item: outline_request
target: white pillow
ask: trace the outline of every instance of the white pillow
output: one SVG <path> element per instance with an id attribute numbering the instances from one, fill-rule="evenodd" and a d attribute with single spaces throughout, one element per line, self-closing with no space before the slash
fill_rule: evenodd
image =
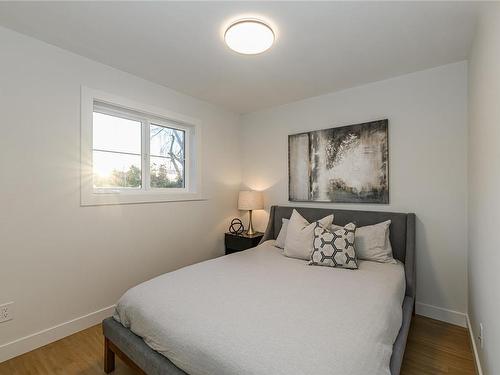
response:
<path id="1" fill-rule="evenodd" d="M 311 224 L 305 219 L 294 209 L 288 224 L 284 250 L 284 254 L 288 257 L 310 260 L 313 248 L 314 229 L 317 223 L 315 222 Z M 318 221 L 324 227 L 330 227 L 333 221 L 333 215 L 330 215 Z"/>
<path id="2" fill-rule="evenodd" d="M 282 249 L 285 247 L 285 242 L 287 233 L 287 229 L 289 221 L 289 219 L 282 218 L 282 226 L 278 235 L 276 239 L 275 246 Z"/>
<path id="3" fill-rule="evenodd" d="M 392 248 L 389 237 L 391 220 L 390 220 L 376 224 L 356 228 L 355 237 L 355 248 L 358 259 L 373 261 L 384 263 L 398 263 L 393 257 Z M 332 229 L 336 230 L 343 227 L 336 225 L 332 225 Z"/>

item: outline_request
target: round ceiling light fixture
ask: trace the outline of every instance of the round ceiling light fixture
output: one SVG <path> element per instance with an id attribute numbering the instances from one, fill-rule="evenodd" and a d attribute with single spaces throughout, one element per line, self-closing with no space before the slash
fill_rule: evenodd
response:
<path id="1" fill-rule="evenodd" d="M 225 32 L 224 37 L 225 42 L 229 48 L 236 52 L 249 55 L 262 53 L 270 48 L 273 44 L 275 40 L 275 35 L 271 27 L 262 21 L 255 19 L 243 19 L 235 22 L 230 25 Z"/>

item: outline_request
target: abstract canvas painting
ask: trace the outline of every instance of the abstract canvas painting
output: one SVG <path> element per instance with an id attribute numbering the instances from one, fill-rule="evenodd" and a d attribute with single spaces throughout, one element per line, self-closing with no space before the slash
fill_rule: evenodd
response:
<path id="1" fill-rule="evenodd" d="M 305 201 L 351 203 L 389 203 L 388 160 L 388 120 L 378 121 L 289 135 L 289 201 Z"/>

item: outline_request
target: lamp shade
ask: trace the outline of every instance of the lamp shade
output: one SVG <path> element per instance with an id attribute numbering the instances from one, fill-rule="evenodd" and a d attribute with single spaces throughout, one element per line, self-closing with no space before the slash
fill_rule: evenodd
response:
<path id="1" fill-rule="evenodd" d="M 262 193 L 257 191 L 240 191 L 238 201 L 238 210 L 254 210 L 263 209 L 263 200 Z"/>

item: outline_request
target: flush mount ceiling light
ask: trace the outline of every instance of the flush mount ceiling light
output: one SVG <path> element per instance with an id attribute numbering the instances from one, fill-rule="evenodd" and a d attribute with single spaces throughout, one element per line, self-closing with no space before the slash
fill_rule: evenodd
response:
<path id="1" fill-rule="evenodd" d="M 273 44 L 275 39 L 275 35 L 272 29 L 265 23 L 259 20 L 253 19 L 242 19 L 231 24 L 227 29 L 224 35 L 224 39 L 229 48 L 239 53 L 248 55 L 261 53 L 269 49 Z"/>

